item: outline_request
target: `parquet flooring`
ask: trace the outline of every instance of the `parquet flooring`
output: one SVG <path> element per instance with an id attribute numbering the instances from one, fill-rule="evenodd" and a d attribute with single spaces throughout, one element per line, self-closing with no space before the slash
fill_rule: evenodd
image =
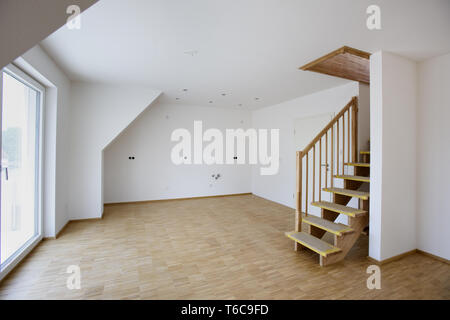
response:
<path id="1" fill-rule="evenodd" d="M 367 259 L 368 237 L 362 236 L 343 262 L 327 267 L 321 268 L 318 263 L 318 255 L 309 251 L 293 252 L 293 242 L 284 236 L 284 231 L 292 231 L 294 222 L 293 210 L 269 201 L 250 195 L 239 196 L 133 204 L 106 207 L 103 220 L 70 222 L 57 240 L 44 240 L 0 285 L 0 299 L 450 299 L 450 265 L 420 254 L 414 254 L 382 266 L 382 290 L 369 290 L 366 286 L 366 269 L 372 263 Z M 66 267 L 73 264 L 81 266 L 81 290 L 67 290 L 66 285 L 67 276 Z"/>

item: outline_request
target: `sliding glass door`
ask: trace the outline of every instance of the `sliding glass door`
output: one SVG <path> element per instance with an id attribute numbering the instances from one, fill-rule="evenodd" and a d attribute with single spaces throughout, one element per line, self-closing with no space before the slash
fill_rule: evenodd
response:
<path id="1" fill-rule="evenodd" d="M 41 235 L 40 184 L 40 135 L 41 119 L 40 115 L 43 93 L 42 86 L 12 65 L 2 70 L 0 85 L 1 84 L 1 181 L 0 197 L 1 205 L 0 253 L 1 259 L 0 272 L 20 257 Z"/>

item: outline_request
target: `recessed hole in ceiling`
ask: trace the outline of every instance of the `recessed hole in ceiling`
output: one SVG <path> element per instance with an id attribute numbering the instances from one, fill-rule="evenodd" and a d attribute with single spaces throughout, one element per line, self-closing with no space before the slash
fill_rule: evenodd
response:
<path id="1" fill-rule="evenodd" d="M 199 52 L 196 50 L 186 50 L 188 51 L 184 51 L 184 55 L 185 54 L 193 56 L 197 54 Z"/>

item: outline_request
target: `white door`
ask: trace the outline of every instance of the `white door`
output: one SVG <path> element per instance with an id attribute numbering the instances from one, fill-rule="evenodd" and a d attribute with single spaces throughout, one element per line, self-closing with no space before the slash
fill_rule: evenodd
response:
<path id="1" fill-rule="evenodd" d="M 332 113 L 325 113 L 322 114 L 294 119 L 294 140 L 296 151 L 302 151 L 333 118 L 336 114 Z M 321 190 L 325 185 L 325 170 L 319 171 L 320 166 L 325 167 L 325 140 L 322 141 L 322 164 L 319 163 L 319 155 L 318 144 L 316 147 L 316 177 L 318 177 L 319 172 L 322 172 L 322 186 L 318 186 L 318 180 L 316 180 L 316 188 L 315 193 L 316 197 L 315 202 L 319 199 L 318 195 L 321 191 L 321 199 L 325 201 L 331 201 L 331 196 L 329 192 L 324 192 Z M 320 216 L 320 209 L 309 205 L 313 201 L 312 196 L 313 192 L 312 191 L 313 186 L 312 181 L 312 174 L 309 175 L 308 192 L 308 213 L 311 213 Z M 310 152 L 308 164 L 310 173 L 312 172 L 313 164 L 313 160 L 312 151 Z M 303 186 L 302 191 L 306 189 L 305 179 L 303 179 Z M 328 168 L 327 175 L 328 173 L 327 182 L 331 178 L 329 174 L 329 168 Z M 305 175 L 305 162 L 303 168 Z M 329 156 L 331 151 L 327 152 Z M 330 158 L 328 158 L 328 162 L 330 162 Z M 330 146 L 330 140 L 329 142 L 329 148 Z M 305 207 L 303 206 L 303 212 Z"/>

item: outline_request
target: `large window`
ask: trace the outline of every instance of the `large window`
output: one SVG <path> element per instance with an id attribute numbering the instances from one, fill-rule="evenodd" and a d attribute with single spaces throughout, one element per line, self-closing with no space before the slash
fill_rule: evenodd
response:
<path id="1" fill-rule="evenodd" d="M 26 252 L 32 246 L 39 241 L 42 236 L 41 205 L 40 188 L 40 156 L 41 145 L 40 141 L 41 123 L 41 109 L 44 91 L 41 85 L 17 68 L 11 65 L 1 71 L 1 152 L 1 178 L 0 195 L 1 209 L 0 214 L 1 218 L 0 239 L 0 272 L 3 273 L 17 262 Z"/>

